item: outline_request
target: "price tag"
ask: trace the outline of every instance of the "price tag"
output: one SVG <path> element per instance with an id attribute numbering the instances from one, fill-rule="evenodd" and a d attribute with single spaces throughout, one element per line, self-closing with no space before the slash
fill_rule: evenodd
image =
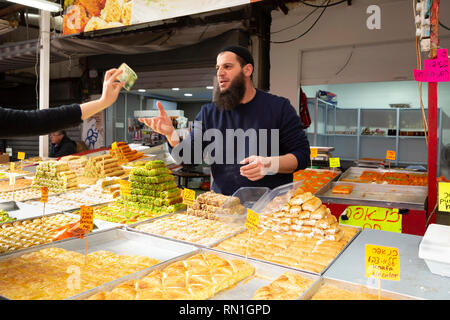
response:
<path id="1" fill-rule="evenodd" d="M 10 186 L 14 186 L 15 184 L 15 179 L 16 175 L 12 173 L 9 173 L 9 184 Z"/>
<path id="2" fill-rule="evenodd" d="M 195 201 L 195 191 L 187 188 L 184 188 L 183 195 L 183 203 L 187 205 L 187 206 L 191 206 L 194 205 Z"/>
<path id="3" fill-rule="evenodd" d="M 117 143 L 115 142 L 113 142 L 111 146 L 112 149 L 119 149 Z"/>
<path id="4" fill-rule="evenodd" d="M 131 195 L 131 191 L 130 182 L 126 180 L 119 180 L 120 186 L 120 194 L 123 196 L 129 196 Z"/>
<path id="5" fill-rule="evenodd" d="M 48 187 L 41 187 L 41 197 L 40 202 L 46 203 L 47 201 L 48 203 Z"/>
<path id="6" fill-rule="evenodd" d="M 25 152 L 18 152 L 17 158 L 20 160 L 24 160 L 25 158 Z"/>
<path id="7" fill-rule="evenodd" d="M 450 212 L 450 183 L 448 182 L 439 182 L 438 185 L 438 211 Z"/>
<path id="8" fill-rule="evenodd" d="M 93 229 L 93 207 L 83 206 L 81 206 L 80 209 L 80 227 L 81 229 L 89 231 Z"/>
<path id="9" fill-rule="evenodd" d="M 248 230 L 255 231 L 257 230 L 259 223 L 259 214 L 250 209 L 247 209 L 247 216 L 245 224 L 245 226 Z"/>
<path id="10" fill-rule="evenodd" d="M 330 168 L 336 168 L 340 167 L 340 158 L 336 157 L 337 158 L 329 158 L 329 164 Z"/>
<path id="11" fill-rule="evenodd" d="M 15 171 L 15 163 L 14 162 L 10 162 L 10 169 L 8 170 L 12 171 L 10 172 Z"/>
<path id="12" fill-rule="evenodd" d="M 371 277 L 380 279 L 396 281 L 400 281 L 400 264 L 399 253 L 398 248 L 388 247 L 366 244 L 365 250 L 366 272 L 366 277 L 370 278 Z"/>
<path id="13" fill-rule="evenodd" d="M 342 216 L 339 217 L 339 223 L 365 228 L 400 233 L 402 232 L 402 214 L 399 214 L 398 208 L 390 209 L 392 208 L 387 208 L 363 206 L 348 206 L 345 211 L 346 220 L 342 219 Z"/>
<path id="14" fill-rule="evenodd" d="M 310 148 L 310 156 L 311 160 L 312 158 L 316 158 L 318 155 L 318 148 Z"/>
<path id="15" fill-rule="evenodd" d="M 396 152 L 392 150 L 387 150 L 386 153 L 386 159 L 394 161 L 395 159 L 396 161 Z"/>

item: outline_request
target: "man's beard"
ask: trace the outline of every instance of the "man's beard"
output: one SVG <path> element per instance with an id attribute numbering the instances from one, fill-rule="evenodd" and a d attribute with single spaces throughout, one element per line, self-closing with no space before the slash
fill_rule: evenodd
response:
<path id="1" fill-rule="evenodd" d="M 245 94 L 245 78 L 243 72 L 242 72 L 233 79 L 228 88 L 221 92 L 217 77 L 214 78 L 213 103 L 215 103 L 219 111 L 225 110 L 226 111 L 230 111 L 239 105 L 243 98 Z"/>

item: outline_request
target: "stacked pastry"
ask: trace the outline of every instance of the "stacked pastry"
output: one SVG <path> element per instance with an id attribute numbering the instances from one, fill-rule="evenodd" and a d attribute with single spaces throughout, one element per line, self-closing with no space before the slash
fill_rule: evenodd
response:
<path id="1" fill-rule="evenodd" d="M 243 215 L 245 212 L 245 207 L 240 203 L 240 199 L 236 197 L 231 196 L 227 196 L 217 193 L 213 191 L 209 191 L 201 194 L 197 197 L 195 202 L 193 206 L 187 209 L 188 214 L 206 218 L 211 219 L 218 219 L 216 213 L 219 215 Z"/>
<path id="2" fill-rule="evenodd" d="M 157 160 L 147 162 L 144 168 L 133 168 L 129 178 L 131 190 L 131 196 L 121 196 L 118 202 L 129 208 L 141 209 L 145 210 L 151 215 L 158 215 L 175 212 L 185 208 L 181 194 L 181 190 L 177 186 L 174 180 L 174 177 L 169 169 L 167 169 L 163 161 Z"/>
<path id="3" fill-rule="evenodd" d="M 236 259 L 231 260 L 225 259 L 213 254 L 205 253 L 201 254 L 197 254 L 187 259 L 175 262 L 161 270 L 156 270 L 139 280 L 129 280 L 119 285 L 109 292 L 100 292 L 88 298 L 91 300 L 201 300 L 210 298 L 218 293 L 231 287 L 254 273 L 254 267 L 245 261 Z"/>
<path id="4" fill-rule="evenodd" d="M 67 224 L 77 222 L 80 218 L 71 217 L 61 214 L 50 216 L 46 216 L 39 218 L 17 221 L 10 223 L 3 223 L 0 227 L 0 253 L 9 252 L 42 244 L 52 242 L 58 233 L 57 228 L 67 225 Z"/>
<path id="5" fill-rule="evenodd" d="M 28 188 L 31 186 L 33 180 L 22 178 L 18 179 L 15 179 L 14 189 L 9 183 L 9 179 L 4 181 L 0 181 L 0 192 L 8 191 L 17 190 Z"/>
<path id="6" fill-rule="evenodd" d="M 141 152 L 137 152 L 136 150 L 132 150 L 129 146 L 129 145 L 124 142 L 117 142 L 117 148 L 111 148 L 109 151 L 110 155 L 117 158 L 121 163 L 125 163 L 129 162 L 134 161 L 143 157 L 143 153 Z"/>
<path id="7" fill-rule="evenodd" d="M 238 226 L 224 223 L 218 221 L 195 216 L 188 216 L 184 213 L 181 213 L 159 218 L 147 223 L 136 226 L 137 230 L 149 233 L 200 244 L 207 245 L 214 243 L 229 236 L 238 231 L 242 230 L 242 226 Z"/>
<path id="8" fill-rule="evenodd" d="M 93 288 L 105 283 L 149 267 L 161 261 L 142 256 L 124 256 L 105 251 L 99 251 L 88 254 L 85 260 L 84 254 L 57 248 L 47 248 L 17 257 L 6 259 L 0 261 L 0 294 L 10 299 L 24 300 L 51 299 L 64 299 Z"/>
<path id="9" fill-rule="evenodd" d="M 16 219 L 16 218 L 9 216 L 9 213 L 5 211 L 0 209 L 0 223 L 15 221 Z"/>
<path id="10" fill-rule="evenodd" d="M 119 176 L 123 175 L 125 172 L 122 167 L 118 163 L 117 158 L 107 154 L 93 157 L 88 159 L 88 161 L 84 170 L 84 176 L 88 177 L 97 178 L 102 178 L 108 176 L 108 177 Z"/>
<path id="11" fill-rule="evenodd" d="M 71 171 L 66 163 L 61 163 L 57 161 L 48 161 L 46 162 L 42 162 L 37 166 L 35 175 L 33 180 L 32 187 L 37 188 L 44 187 L 48 187 L 49 191 L 58 192 L 64 192 L 78 188 L 78 181 L 75 172 Z"/>
<path id="12" fill-rule="evenodd" d="M 84 172 L 84 169 L 88 161 L 87 157 L 85 156 L 77 156 L 69 155 L 71 156 L 66 156 L 61 158 L 59 161 L 62 162 L 67 163 L 68 167 L 74 172 L 75 172 L 77 176 L 83 176 Z"/>
<path id="13" fill-rule="evenodd" d="M 279 277 L 268 285 L 260 288 L 256 291 L 253 297 L 254 300 L 293 300 L 297 299 L 313 284 L 314 280 L 305 277 L 300 275 L 289 272 L 286 272 Z"/>
<path id="14" fill-rule="evenodd" d="M 326 206 L 322 204 L 321 200 L 309 192 L 304 192 L 300 187 L 285 205 L 276 211 L 269 211 L 263 210 L 260 219 L 261 228 L 269 230 L 314 238 L 338 241 L 342 238 L 344 234 L 338 224 L 337 220 Z"/>
<path id="15" fill-rule="evenodd" d="M 326 268 L 329 264 L 340 252 L 356 233 L 356 228 L 345 226 L 340 226 L 344 234 L 342 238 L 338 241 L 322 239 L 318 239 L 305 236 L 283 233 L 260 229 L 251 233 L 251 238 L 247 230 L 221 242 L 221 243 L 214 248 L 244 256 L 248 254 L 249 257 L 255 258 L 287 266 L 316 273 L 319 273 Z"/>

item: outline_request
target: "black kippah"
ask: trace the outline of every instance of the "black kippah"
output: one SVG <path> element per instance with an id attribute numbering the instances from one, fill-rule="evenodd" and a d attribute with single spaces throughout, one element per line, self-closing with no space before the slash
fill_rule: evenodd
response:
<path id="1" fill-rule="evenodd" d="M 219 51 L 219 53 L 226 52 L 224 51 L 229 51 L 234 53 L 239 56 L 248 64 L 248 63 L 254 66 L 254 61 L 252 56 L 248 49 L 244 47 L 240 46 L 227 46 Z"/>

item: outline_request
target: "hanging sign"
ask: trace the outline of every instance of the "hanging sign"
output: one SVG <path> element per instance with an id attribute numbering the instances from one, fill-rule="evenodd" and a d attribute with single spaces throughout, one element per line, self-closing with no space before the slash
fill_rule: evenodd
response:
<path id="1" fill-rule="evenodd" d="M 424 70 L 420 70 L 414 69 L 413 71 L 415 80 L 421 82 L 446 82 L 450 81 L 450 69 L 449 64 L 448 53 L 447 49 L 437 49 L 437 55 L 435 59 L 428 59 L 424 61 Z"/>

